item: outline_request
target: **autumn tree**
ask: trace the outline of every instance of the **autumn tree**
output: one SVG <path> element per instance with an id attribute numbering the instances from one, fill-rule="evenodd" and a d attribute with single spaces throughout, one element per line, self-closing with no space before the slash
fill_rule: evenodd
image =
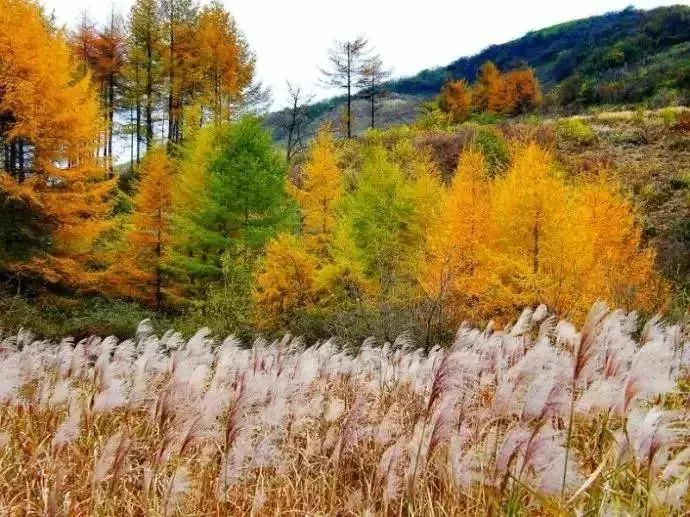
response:
<path id="1" fill-rule="evenodd" d="M 203 85 L 203 99 L 216 124 L 230 120 L 233 104 L 241 98 L 244 91 L 251 85 L 254 74 L 255 59 L 244 38 L 238 30 L 232 17 L 217 0 L 203 8 L 199 14 L 197 40 L 199 59 L 199 67 Z"/>
<path id="2" fill-rule="evenodd" d="M 117 256 L 113 266 L 108 272 L 106 282 L 111 290 L 119 294 L 146 300 L 155 310 L 160 311 L 163 305 L 165 269 L 166 261 L 172 239 L 171 231 L 172 209 L 172 166 L 164 149 L 159 147 L 149 151 L 142 163 L 140 171 L 141 177 L 134 200 L 134 210 L 130 230 L 125 233 L 122 245 L 122 250 Z"/>
<path id="3" fill-rule="evenodd" d="M 301 209 L 303 225 L 303 232 L 312 250 L 323 252 L 335 227 L 337 206 L 344 193 L 343 184 L 338 164 L 338 156 L 329 126 L 319 131 L 309 153 L 309 160 L 304 166 L 295 186 L 291 190 Z"/>
<path id="4" fill-rule="evenodd" d="M 467 119 L 472 110 L 472 91 L 468 84 L 465 80 L 447 81 L 442 90 L 439 99 L 439 107 L 443 112 L 448 114 L 453 123 L 457 123 L 462 122 Z"/>
<path id="5" fill-rule="evenodd" d="M 390 339 L 393 334 L 402 330 L 398 317 L 410 317 L 410 307 L 419 296 L 417 278 L 422 261 L 425 235 L 429 228 L 428 224 L 435 216 L 436 202 L 441 194 L 439 181 L 428 170 L 418 170 L 414 163 L 404 171 L 394 157 L 381 146 L 375 145 L 366 149 L 363 164 L 357 180 L 356 188 L 344 199 L 331 248 L 335 263 L 348 266 L 348 275 L 356 279 L 360 270 L 370 285 L 368 302 L 380 320 L 380 330 Z"/>
<path id="6" fill-rule="evenodd" d="M 84 77 L 95 65 L 97 51 L 96 44 L 98 37 L 98 32 L 95 24 L 84 11 L 80 17 L 77 26 L 70 35 L 70 41 L 74 58 L 78 60 L 78 68 L 80 76 Z"/>
<path id="7" fill-rule="evenodd" d="M 20 0 L 0 0 L 0 26 L 14 29 L 0 32 L 0 144 L 4 151 L 3 167 L 0 173 L 0 189 L 3 197 L 21 213 L 27 215 L 33 212 L 41 214 L 32 221 L 17 221 L 30 232 L 36 230 L 36 221 L 50 222 L 41 230 L 45 238 L 41 251 L 26 262 L 9 264 L 8 268 L 20 275 L 37 276 L 51 283 L 86 288 L 92 281 L 93 244 L 107 226 L 106 217 L 110 210 L 109 195 L 113 187 L 112 182 L 104 181 L 105 173 L 96 161 L 96 144 L 100 128 L 98 104 L 88 77 L 79 78 L 79 66 L 72 57 L 69 44 L 62 34 L 51 32 L 36 3 Z"/>
<path id="8" fill-rule="evenodd" d="M 362 88 L 361 96 L 369 101 L 371 118 L 370 125 L 372 129 L 376 127 L 376 115 L 380 102 L 385 93 L 384 84 L 391 76 L 391 71 L 386 69 L 380 56 L 376 55 L 365 60 L 361 66 L 360 75 L 358 86 Z"/>
<path id="9" fill-rule="evenodd" d="M 442 201 L 440 213 L 427 237 L 426 250 L 427 256 L 421 282 L 431 302 L 425 324 L 427 336 L 431 336 L 433 326 L 439 323 L 444 324 L 447 317 L 465 317 L 469 310 L 476 314 L 482 310 L 477 305 L 486 286 L 486 249 L 489 226 L 491 218 L 490 187 L 486 161 L 482 153 L 474 148 L 469 148 L 460 155 L 457 170 L 448 191 Z M 457 319 L 451 322 L 457 325 Z"/>
<path id="10" fill-rule="evenodd" d="M 321 69 L 325 84 L 329 86 L 346 90 L 346 106 L 345 110 L 347 139 L 352 138 L 352 104 L 353 92 L 359 81 L 362 67 L 362 63 L 366 56 L 368 41 L 361 36 L 351 41 L 337 41 L 329 51 L 328 56 L 329 62 L 327 68 Z"/>
<path id="11" fill-rule="evenodd" d="M 540 105 L 542 101 L 542 96 L 539 82 L 532 68 L 525 68 L 509 72 L 504 76 L 505 102 L 502 111 L 509 114 L 519 114 L 532 111 Z"/>
<path id="12" fill-rule="evenodd" d="M 268 324 L 276 327 L 287 325 L 303 310 L 312 303 L 315 295 L 315 274 L 317 263 L 317 259 L 304 249 L 303 244 L 294 236 L 287 234 L 281 234 L 268 243 L 265 256 L 256 279 L 256 284 L 253 290 L 252 297 L 260 308 L 258 323 L 263 326 Z"/>
<path id="13" fill-rule="evenodd" d="M 505 105 L 505 88 L 503 76 L 499 70 L 493 62 L 487 61 L 481 67 L 475 84 L 473 88 L 473 100 L 474 108 L 479 111 L 486 111 L 490 113 L 501 113 Z"/>
<path id="14" fill-rule="evenodd" d="M 196 45 L 195 38 L 197 11 L 195 4 L 192 0 L 161 0 L 161 8 L 163 28 L 163 41 L 166 48 L 163 54 L 163 64 L 167 77 L 167 99 L 168 139 L 169 145 L 180 142 L 182 134 L 183 107 L 186 103 L 186 97 L 191 97 L 196 83 Z"/>
<path id="15" fill-rule="evenodd" d="M 518 149 L 505 176 L 496 179 L 492 191 L 492 232 L 489 238 L 491 252 L 490 267 L 495 279 L 485 291 L 494 297 L 495 312 L 513 311 L 518 307 L 543 302 L 558 313 L 580 318 L 598 298 L 604 297 L 610 303 L 624 305 L 633 300 L 645 308 L 658 287 L 653 270 L 653 254 L 641 247 L 639 228 L 629 204 L 610 187 L 600 183 L 570 184 L 558 172 L 550 154 L 532 143 Z M 629 276 L 611 273 L 621 268 L 632 271 Z M 628 300 L 622 294 L 626 293 L 635 293 Z"/>
<path id="16" fill-rule="evenodd" d="M 160 87 L 160 79 L 162 72 L 162 18 L 157 0 L 136 0 L 130 12 L 129 23 L 130 34 L 127 44 L 127 51 L 129 60 L 128 75 L 129 80 L 133 85 L 131 91 L 139 112 L 143 104 L 144 132 L 147 149 L 151 148 L 154 144 L 154 120 L 155 110 L 161 96 Z M 141 123 L 137 122 L 137 135 L 139 135 Z"/>
<path id="17" fill-rule="evenodd" d="M 98 34 L 95 44 L 95 61 L 92 67 L 94 77 L 100 85 L 103 111 L 105 121 L 104 126 L 105 135 L 103 147 L 103 154 L 109 175 L 113 177 L 113 139 L 115 123 L 116 99 L 116 89 L 119 89 L 121 72 L 124 60 L 124 37 L 122 27 L 122 21 L 112 12 L 109 23 Z"/>

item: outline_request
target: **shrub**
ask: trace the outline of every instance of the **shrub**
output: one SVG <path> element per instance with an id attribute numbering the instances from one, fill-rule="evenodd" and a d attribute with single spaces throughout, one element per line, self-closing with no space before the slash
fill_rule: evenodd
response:
<path id="1" fill-rule="evenodd" d="M 556 129 L 557 137 L 561 140 L 569 142 L 573 142 L 579 145 L 588 145 L 592 143 L 596 140 L 596 134 L 592 127 L 586 122 L 579 118 L 571 118 L 558 121 Z"/>
<path id="2" fill-rule="evenodd" d="M 681 133 L 686 134 L 690 133 L 690 111 L 684 109 L 678 116 L 677 121 L 673 127 L 674 131 Z"/>
<path id="3" fill-rule="evenodd" d="M 506 167 L 510 159 L 510 152 L 506 141 L 502 134 L 495 129 L 490 127 L 479 127 L 476 133 L 474 143 L 483 154 L 487 162 L 490 176 L 494 176 Z"/>
<path id="4" fill-rule="evenodd" d="M 666 108 L 659 111 L 659 116 L 662 120 L 665 125 L 671 126 L 676 123 L 678 119 L 678 115 L 677 111 L 671 108 Z"/>

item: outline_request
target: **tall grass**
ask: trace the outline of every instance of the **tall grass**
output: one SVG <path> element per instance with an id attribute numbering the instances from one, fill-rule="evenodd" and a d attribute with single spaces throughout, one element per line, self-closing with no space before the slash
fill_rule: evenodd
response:
<path id="1" fill-rule="evenodd" d="M 87 515 L 271 515 L 286 514 L 393 515 L 606 514 L 682 514 L 690 511 L 688 488 L 690 457 L 688 375 L 690 348 L 683 329 L 652 320 L 639 333 L 636 315 L 607 310 L 602 304 L 595 306 L 581 332 L 568 322 L 558 322 L 543 309 L 525 310 L 515 324 L 502 331 L 461 327 L 453 343 L 426 352 L 415 348 L 406 336 L 380 346 L 368 340 L 353 354 L 330 341 L 307 347 L 298 339 L 287 338 L 273 343 L 258 341 L 249 349 L 232 337 L 218 343 L 203 329 L 187 342 L 171 331 L 158 339 L 144 323 L 133 339 L 119 343 L 113 338 L 64 339 L 61 343 L 34 340 L 29 331 L 0 337 L 0 514 Z"/>

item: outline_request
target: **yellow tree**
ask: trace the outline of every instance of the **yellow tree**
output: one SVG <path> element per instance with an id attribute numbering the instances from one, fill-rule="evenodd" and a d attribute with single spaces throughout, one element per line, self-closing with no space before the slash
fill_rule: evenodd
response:
<path id="1" fill-rule="evenodd" d="M 313 301 L 314 291 L 314 281 L 317 264 L 316 258 L 306 251 L 298 239 L 288 234 L 280 234 L 269 243 L 266 249 L 266 255 L 261 269 L 257 276 L 253 294 L 253 298 L 260 311 L 257 315 L 257 322 L 261 324 L 285 325 L 290 323 L 299 310 L 304 309 Z"/>
<path id="2" fill-rule="evenodd" d="M 0 31 L 0 146 L 4 147 L 7 156 L 0 174 L 0 192 L 21 205 L 34 208 L 52 223 L 45 230 L 50 245 L 28 262 L 9 265 L 18 274 L 36 275 L 50 282 L 75 287 L 87 287 L 95 278 L 88 266 L 93 260 L 93 244 L 108 226 L 106 218 L 111 208 L 109 196 L 114 184 L 105 180 L 105 171 L 96 161 L 95 154 L 100 127 L 98 103 L 88 78 L 81 78 L 67 42 L 62 34 L 51 31 L 36 3 L 23 0 L 0 0 L 0 26 L 13 29 Z"/>
<path id="3" fill-rule="evenodd" d="M 291 185 L 290 190 L 301 209 L 303 221 L 303 229 L 309 248 L 319 253 L 323 253 L 335 226 L 336 220 L 336 208 L 343 195 L 343 187 L 341 174 L 338 164 L 338 156 L 334 142 L 328 127 L 319 131 L 314 142 L 311 146 L 309 160 L 304 167 L 296 185 Z"/>
<path id="4" fill-rule="evenodd" d="M 630 307 L 635 303 L 644 308 L 649 308 L 662 287 L 653 270 L 654 253 L 640 247 L 640 232 L 629 204 L 604 178 L 574 184 L 566 182 L 556 170 L 550 154 L 533 143 L 517 150 L 505 177 L 495 181 L 492 191 L 492 229 L 488 239 L 490 252 L 488 266 L 493 276 L 484 293 L 495 300 L 495 309 L 498 313 L 513 312 L 519 307 L 543 302 L 559 314 L 581 319 L 594 301 L 604 299 L 610 303 Z"/>
<path id="5" fill-rule="evenodd" d="M 655 254 L 653 248 L 643 248 L 641 244 L 641 230 L 630 203 L 619 194 L 620 190 L 605 172 L 598 173 L 594 179 L 577 184 L 576 201 L 582 212 L 578 219 L 590 232 L 588 256 L 591 262 L 586 268 L 584 275 L 585 280 L 581 284 L 581 306 L 591 303 L 599 297 L 603 297 L 615 306 L 631 308 L 653 312 L 661 309 L 660 303 L 665 299 L 665 286 L 654 273 Z"/>
<path id="6" fill-rule="evenodd" d="M 427 237 L 426 249 L 427 257 L 421 279 L 422 286 L 432 302 L 427 322 L 429 332 L 434 318 L 441 318 L 444 310 L 452 315 L 464 315 L 468 309 L 479 310 L 478 303 L 486 286 L 486 246 L 491 215 L 490 208 L 490 188 L 485 158 L 482 153 L 472 147 L 461 154 L 455 176 L 442 202 L 440 213 Z"/>
<path id="7" fill-rule="evenodd" d="M 564 281 L 571 272 L 581 270 L 582 257 L 570 256 L 577 246 L 570 243 L 582 236 L 572 228 L 575 204 L 563 180 L 557 176 L 549 153 L 532 143 L 516 150 L 513 162 L 505 176 L 494 182 L 492 196 L 493 232 L 491 236 L 491 265 L 500 281 L 492 286 L 491 295 L 495 297 L 497 311 L 513 312 L 519 307 L 542 302 L 557 310 L 565 309 L 560 296 L 569 290 Z"/>

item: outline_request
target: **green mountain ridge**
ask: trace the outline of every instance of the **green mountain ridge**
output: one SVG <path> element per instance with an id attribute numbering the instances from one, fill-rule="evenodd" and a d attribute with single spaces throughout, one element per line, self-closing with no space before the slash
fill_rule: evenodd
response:
<path id="1" fill-rule="evenodd" d="M 629 8 L 624 10 L 567 22 L 527 33 L 522 37 L 506 43 L 493 45 L 473 56 L 460 58 L 446 66 L 424 70 L 413 76 L 392 80 L 387 84 L 390 97 L 383 105 L 393 101 L 404 115 L 401 123 L 420 110 L 423 103 L 436 95 L 446 80 L 463 78 L 473 83 L 482 64 L 490 59 L 503 71 L 526 66 L 534 68 L 546 94 L 545 109 L 565 109 L 571 112 L 590 106 L 603 105 L 626 105 L 643 102 L 652 107 L 686 104 L 690 101 L 690 6 L 676 5 L 648 10 Z M 314 127 L 325 121 L 337 121 L 343 97 L 335 97 L 312 104 L 307 111 Z M 280 112 L 269 115 L 267 123 L 276 129 L 276 138 L 283 137 L 277 124 Z M 383 117 L 382 126 L 397 123 L 394 119 Z M 360 121 L 359 129 L 366 127 L 365 121 Z"/>

